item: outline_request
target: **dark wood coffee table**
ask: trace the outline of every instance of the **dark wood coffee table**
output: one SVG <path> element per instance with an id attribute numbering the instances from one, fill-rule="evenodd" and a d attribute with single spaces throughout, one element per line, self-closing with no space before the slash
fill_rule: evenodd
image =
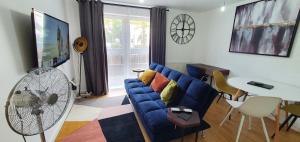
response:
<path id="1" fill-rule="evenodd" d="M 186 121 L 187 120 L 183 120 L 183 119 L 178 117 L 178 115 L 181 113 L 172 112 L 170 108 L 168 110 L 167 117 L 169 121 L 170 121 L 174 124 L 176 128 L 179 127 L 182 129 L 182 133 L 181 142 L 183 142 L 184 138 L 184 130 L 187 128 L 197 127 L 200 126 L 200 120 L 198 112 L 193 110 L 194 111 L 190 114 L 192 115 L 190 119 Z M 195 142 L 197 142 L 198 136 L 198 131 L 196 131 L 196 135 Z"/>

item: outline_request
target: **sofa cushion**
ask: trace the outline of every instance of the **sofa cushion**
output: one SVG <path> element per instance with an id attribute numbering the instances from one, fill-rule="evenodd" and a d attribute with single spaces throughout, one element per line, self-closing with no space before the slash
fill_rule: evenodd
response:
<path id="1" fill-rule="evenodd" d="M 124 81 L 126 92 L 129 93 L 129 89 L 140 87 L 144 87 L 146 85 L 142 84 L 144 83 L 142 82 L 138 79 L 125 79 Z"/>
<path id="2" fill-rule="evenodd" d="M 166 77 L 168 77 L 169 73 L 170 74 L 171 71 L 172 70 L 166 67 L 165 66 L 161 73 L 162 74 Z"/>
<path id="3" fill-rule="evenodd" d="M 199 114 L 200 118 L 202 118 L 211 103 L 215 97 L 215 94 L 217 93 L 212 93 L 213 89 L 207 84 L 199 80 L 193 80 L 191 84 L 189 86 L 186 92 L 186 93 L 181 100 L 180 103 L 181 106 L 185 106 L 194 110 L 197 110 Z"/>
<path id="4" fill-rule="evenodd" d="M 155 68 L 154 70 L 160 73 L 161 73 L 164 68 L 164 66 L 158 64 Z"/>
<path id="5" fill-rule="evenodd" d="M 129 89 L 128 93 L 131 94 L 142 94 L 149 93 L 155 91 L 149 86 L 144 86 L 146 87 L 141 87 L 133 88 Z"/>
<path id="6" fill-rule="evenodd" d="M 154 63 L 152 63 L 149 65 L 149 69 L 154 70 L 155 70 L 155 69 L 158 64 Z"/>
<path id="7" fill-rule="evenodd" d="M 162 108 L 156 103 L 157 102 L 150 100 L 152 101 L 148 101 L 140 102 L 138 106 L 140 109 L 140 110 L 143 114 L 143 115 L 151 111 L 157 110 Z"/>
<path id="8" fill-rule="evenodd" d="M 153 100 L 155 100 L 159 99 L 160 101 L 160 94 L 156 92 L 151 92 L 146 94 Z"/>
<path id="9" fill-rule="evenodd" d="M 154 77 L 156 73 L 155 71 L 151 70 L 146 70 L 140 77 L 139 79 L 146 85 L 147 85 L 151 82 Z"/>
<path id="10" fill-rule="evenodd" d="M 173 70 L 169 73 L 168 78 L 170 80 L 172 80 L 177 81 L 181 74 L 180 72 Z"/>
<path id="11" fill-rule="evenodd" d="M 149 95 L 145 94 L 136 94 L 129 96 L 132 98 L 130 99 L 134 101 L 134 103 L 138 103 L 146 101 L 152 101 L 152 99 Z"/>
<path id="12" fill-rule="evenodd" d="M 174 126 L 167 118 L 167 108 L 163 109 L 159 109 L 146 113 L 144 117 L 145 121 L 145 122 L 152 133 L 157 134 L 162 132 L 163 131 L 168 130 L 174 128 Z"/>
<path id="13" fill-rule="evenodd" d="M 161 92 L 168 83 L 170 81 L 160 73 L 156 73 L 156 74 L 151 84 L 152 89 L 156 92 Z"/>
<path id="14" fill-rule="evenodd" d="M 182 74 L 178 80 L 177 83 L 178 87 L 182 90 L 180 91 L 185 91 L 188 87 L 192 81 L 192 78 L 186 75 Z"/>

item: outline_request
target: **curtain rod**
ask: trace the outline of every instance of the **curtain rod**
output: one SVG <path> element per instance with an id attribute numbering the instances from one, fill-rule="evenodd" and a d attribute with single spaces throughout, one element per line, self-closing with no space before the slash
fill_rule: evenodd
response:
<path id="1" fill-rule="evenodd" d="M 149 7 L 137 6 L 133 5 L 121 4 L 113 3 L 105 2 L 101 2 L 106 5 L 119 6 L 128 7 L 135 8 L 146 9 L 150 9 L 148 10 L 152 9 Z M 166 9 L 166 11 L 169 11 L 169 9 Z M 79 0 L 75 0 L 77 1 Z"/>
<path id="2" fill-rule="evenodd" d="M 119 6 L 128 7 L 135 8 L 146 9 L 150 9 L 148 10 L 152 9 L 150 7 L 136 6 L 132 5 L 120 4 L 114 3 L 102 2 L 103 4 L 115 6 Z M 166 9 L 166 11 L 169 11 L 169 9 Z"/>

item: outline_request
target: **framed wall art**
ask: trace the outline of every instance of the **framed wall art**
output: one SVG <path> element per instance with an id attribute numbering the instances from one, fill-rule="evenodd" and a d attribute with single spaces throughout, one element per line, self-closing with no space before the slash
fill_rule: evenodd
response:
<path id="1" fill-rule="evenodd" d="M 254 54 L 285 57 L 289 57 L 293 44 L 294 39 L 296 34 L 299 22 L 299 14 L 300 0 L 263 0 L 239 6 L 236 9 L 235 17 L 229 50 L 230 52 Z"/>

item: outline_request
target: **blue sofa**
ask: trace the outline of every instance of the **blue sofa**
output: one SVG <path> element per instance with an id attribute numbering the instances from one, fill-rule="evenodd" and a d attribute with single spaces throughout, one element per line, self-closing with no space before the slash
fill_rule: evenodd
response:
<path id="1" fill-rule="evenodd" d="M 211 87 L 207 84 L 197 79 L 183 74 L 175 70 L 173 70 L 158 64 L 152 63 L 149 67 L 150 69 L 161 73 L 170 80 L 175 80 L 177 83 L 179 88 L 177 92 L 176 97 L 169 106 L 165 105 L 160 98 L 160 93 L 154 92 L 150 85 L 144 85 L 140 80 L 136 79 L 127 79 L 124 81 L 126 90 L 130 100 L 137 114 L 148 134 L 152 142 L 165 142 L 181 137 L 181 129 L 175 129 L 173 124 L 167 119 L 167 107 L 176 106 L 185 106 L 194 110 L 198 111 L 200 119 L 202 119 L 214 99 L 217 95 L 217 91 Z M 198 131 L 202 131 L 211 127 L 203 119 L 199 128 L 195 128 L 185 129 L 185 134 L 189 134 Z"/>

